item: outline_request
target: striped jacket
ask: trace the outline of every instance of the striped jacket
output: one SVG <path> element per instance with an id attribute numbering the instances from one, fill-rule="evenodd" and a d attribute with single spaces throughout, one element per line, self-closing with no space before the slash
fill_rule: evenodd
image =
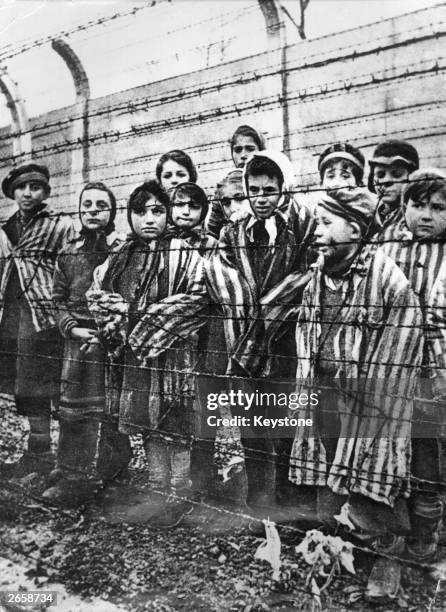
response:
<path id="1" fill-rule="evenodd" d="M 433 375 L 433 395 L 441 400 L 440 408 L 443 422 L 444 402 L 446 395 L 446 261 L 444 261 L 440 269 L 427 301 L 427 333 L 431 371 Z"/>
<path id="2" fill-rule="evenodd" d="M 270 338 L 267 332 L 271 319 L 278 320 L 284 318 L 284 310 L 290 309 L 290 304 L 299 303 L 304 285 L 308 278 L 306 274 L 307 264 L 307 250 L 313 234 L 314 220 L 311 211 L 305 206 L 292 202 L 284 222 L 279 225 L 274 245 L 265 250 L 265 275 L 261 278 L 256 277 L 253 267 L 251 251 L 258 246 L 250 241 L 246 228 L 252 219 L 251 215 L 237 220 L 223 228 L 216 252 L 206 264 L 206 273 L 209 292 L 214 300 L 221 305 L 224 317 L 226 342 L 230 358 L 227 372 L 232 374 L 234 365 L 238 364 L 248 376 L 263 376 L 270 372 L 268 349 Z"/>
<path id="3" fill-rule="evenodd" d="M 382 249 L 398 266 L 403 272 L 411 284 L 412 288 L 419 299 L 423 312 L 442 264 L 446 258 L 446 241 L 421 241 L 414 239 L 412 232 L 408 229 L 403 219 L 398 224 L 388 228 L 379 239 L 382 243 Z"/>
<path id="4" fill-rule="evenodd" d="M 402 272 L 381 250 L 372 245 L 364 248 L 346 277 L 346 289 L 337 319 L 342 323 L 334 339 L 334 349 L 337 371 L 334 377 L 336 409 L 341 413 L 341 431 L 333 463 L 328 465 L 323 441 L 315 429 L 297 428 L 290 461 L 290 480 L 297 484 L 328 486 L 338 494 L 358 493 L 392 506 L 398 496 L 408 496 L 410 485 L 410 424 L 415 383 L 421 359 L 423 338 L 421 331 L 422 318 L 417 299 Z M 325 276 L 316 263 L 314 276 L 306 288 L 296 331 L 298 362 L 297 376 L 298 384 L 312 387 L 318 383 L 315 377 L 315 361 L 320 347 L 322 314 L 321 291 Z M 307 409 L 302 416 L 309 418 L 316 416 Z"/>
<path id="5" fill-rule="evenodd" d="M 152 248 L 128 240 L 95 271 L 93 285 L 87 296 L 91 309 L 97 296 L 102 299 L 104 291 L 115 295 L 126 272 L 132 249 L 137 248 L 147 250 L 148 258 L 135 297 L 137 303 L 128 305 L 133 314 L 133 322 L 123 335 L 122 359 L 110 355 L 110 360 L 123 367 L 121 374 L 116 376 L 117 368 L 107 368 L 106 393 L 107 412 L 113 416 L 119 415 L 120 429 L 126 433 L 157 430 L 172 431 L 178 435 L 187 435 L 193 433 L 194 405 L 193 393 L 196 358 L 197 333 L 206 320 L 206 311 L 209 300 L 205 287 L 202 257 L 182 240 L 175 238 L 167 238 L 154 244 Z M 97 320 L 98 327 L 101 331 L 103 320 Z"/>
<path id="6" fill-rule="evenodd" d="M 17 244 L 13 246 L 6 236 L 1 241 L 1 254 L 2 260 L 0 284 L 0 322 L 3 314 L 5 293 L 13 265 L 16 266 L 21 286 L 30 307 L 35 330 L 39 332 L 57 326 L 52 301 L 52 292 L 53 276 L 57 255 L 76 235 L 70 216 L 54 212 L 46 206 L 35 215 L 24 228 Z M 5 233 L 17 223 L 18 211 L 3 226 Z"/>

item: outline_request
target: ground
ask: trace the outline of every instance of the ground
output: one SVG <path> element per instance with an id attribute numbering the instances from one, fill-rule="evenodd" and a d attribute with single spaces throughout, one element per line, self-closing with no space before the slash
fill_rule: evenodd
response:
<path id="1" fill-rule="evenodd" d="M 191 524 L 168 531 L 156 531 L 148 522 L 124 522 L 119 512 L 111 512 L 107 505 L 114 496 L 106 496 L 89 506 L 74 510 L 53 509 L 46 506 L 38 499 L 45 482 L 36 478 L 23 481 L 0 482 L 0 591 L 12 589 L 56 591 L 60 594 L 56 612 L 101 612 L 184 611 L 205 612 L 279 610 L 312 610 L 312 600 L 305 586 L 309 568 L 294 549 L 302 537 L 296 531 L 280 530 L 282 543 L 281 556 L 282 563 L 279 580 L 273 580 L 272 569 L 267 562 L 255 559 L 255 553 L 264 537 L 245 533 L 210 534 Z M 398 600 L 385 606 L 370 608 L 361 596 L 372 561 L 369 555 L 355 553 L 356 576 L 345 572 L 336 578 L 322 597 L 322 609 L 331 611 L 370 610 L 381 611 L 405 609 L 411 612 L 446 610 L 446 598 L 441 589 L 435 594 L 437 583 L 418 570 L 405 568 L 404 589 Z M 26 434 L 25 422 L 15 415 L 11 402 L 0 403 L 1 430 L 0 435 L 0 461 L 20 454 Z M 134 475 L 137 482 L 139 466 L 134 466 Z M 3 608 L 14 612 L 23 608 L 17 607 Z M 234 517 L 228 516 L 229 526 Z"/>

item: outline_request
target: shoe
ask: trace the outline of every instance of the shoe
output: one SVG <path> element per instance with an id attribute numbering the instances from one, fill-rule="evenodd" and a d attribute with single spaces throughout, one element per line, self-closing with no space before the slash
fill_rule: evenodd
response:
<path id="1" fill-rule="evenodd" d="M 412 530 L 410 534 L 406 539 L 406 553 L 409 558 L 419 562 L 424 563 L 433 561 L 436 556 L 442 529 L 443 523 L 442 519 L 444 510 L 444 504 L 437 494 L 419 494 L 414 500 L 412 507 L 411 524 L 412 522 Z"/>
<path id="2" fill-rule="evenodd" d="M 41 475 L 47 475 L 53 470 L 55 462 L 55 456 L 50 452 L 48 452 L 37 454 L 25 452 L 21 458 L 16 462 L 12 463 L 3 463 L 0 467 L 0 474 L 3 478 L 10 479 L 19 479 L 34 473 Z"/>
<path id="3" fill-rule="evenodd" d="M 164 505 L 160 510 L 160 511 L 153 515 L 150 520 L 150 524 L 157 529 L 170 529 L 179 526 L 183 521 L 185 515 L 191 513 L 193 509 L 193 505 L 181 499 L 174 495 L 169 495 Z"/>
<path id="4" fill-rule="evenodd" d="M 385 557 L 378 557 L 373 566 L 369 577 L 365 594 L 365 599 L 370 603 L 380 603 L 387 600 L 392 600 L 397 597 L 400 589 L 401 575 L 402 569 L 401 564 L 398 560 Z M 387 554 L 400 556 L 404 548 L 404 540 L 402 536 L 389 536 L 390 543 L 382 544 L 382 537 L 378 542 L 376 546 L 377 552 L 382 552 Z"/>
<path id="5" fill-rule="evenodd" d="M 54 485 L 63 477 L 64 473 L 64 472 L 61 468 L 57 467 L 50 471 L 49 473 L 46 482 L 48 486 L 49 487 L 50 487 Z"/>
<path id="6" fill-rule="evenodd" d="M 438 547 L 438 542 L 425 542 L 418 540 L 406 543 L 406 556 L 410 559 L 416 561 L 420 563 L 428 563 L 434 560 L 436 556 Z"/>
<path id="7" fill-rule="evenodd" d="M 69 480 L 62 478 L 57 484 L 45 490 L 42 495 L 43 501 L 49 504 L 60 505 L 69 507 L 73 507 L 81 505 L 89 501 L 93 500 L 98 490 L 98 484 L 90 481 L 80 480 Z"/>

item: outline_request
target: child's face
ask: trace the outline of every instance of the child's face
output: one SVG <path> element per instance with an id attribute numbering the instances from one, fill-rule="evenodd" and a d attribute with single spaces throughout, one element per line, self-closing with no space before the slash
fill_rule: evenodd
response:
<path id="1" fill-rule="evenodd" d="M 446 232 L 446 190 L 441 190 L 434 193 L 428 198 L 418 201 L 409 199 L 407 204 L 405 216 L 406 224 L 415 237 L 421 239 L 434 239 Z"/>
<path id="2" fill-rule="evenodd" d="M 356 225 L 350 223 L 345 219 L 327 210 L 321 206 L 316 207 L 316 227 L 314 235 L 314 245 L 320 254 L 324 255 L 326 265 L 331 266 L 338 263 L 347 258 L 356 250 L 360 236 L 360 232 Z"/>
<path id="3" fill-rule="evenodd" d="M 353 165 L 346 160 L 338 159 L 334 159 L 328 163 L 324 171 L 323 176 L 322 187 L 326 189 L 336 189 L 348 187 L 353 187 L 357 186 L 357 182 L 353 172 Z"/>
<path id="4" fill-rule="evenodd" d="M 267 219 L 271 217 L 277 208 L 281 195 L 278 178 L 265 175 L 254 176 L 248 175 L 247 179 L 248 183 L 248 195 L 251 207 L 254 213 L 258 219 Z"/>
<path id="5" fill-rule="evenodd" d="M 14 190 L 14 199 L 18 206 L 21 213 L 24 214 L 30 214 L 41 205 L 46 196 L 46 191 L 45 187 L 42 183 L 33 181 L 28 181 L 17 186 Z"/>
<path id="6" fill-rule="evenodd" d="M 246 164 L 259 149 L 252 137 L 248 136 L 244 136 L 240 135 L 236 139 L 234 144 L 232 148 L 232 157 L 234 164 L 238 168 L 244 168 Z"/>
<path id="7" fill-rule="evenodd" d="M 231 220 L 232 217 L 238 213 L 247 199 L 245 195 L 244 195 L 242 182 L 226 182 L 222 188 L 221 206 L 226 219 Z"/>
<path id="8" fill-rule="evenodd" d="M 401 199 L 401 193 L 408 178 L 410 173 L 408 169 L 404 164 L 399 163 L 395 163 L 390 165 L 376 164 L 374 168 L 373 178 L 377 194 L 381 201 L 388 206 L 395 206 L 399 204 Z"/>
<path id="9" fill-rule="evenodd" d="M 173 160 L 167 160 L 163 165 L 160 180 L 162 187 L 167 191 L 171 190 L 178 185 L 190 181 L 189 173 L 187 169 Z"/>
<path id="10" fill-rule="evenodd" d="M 155 196 L 151 194 L 144 206 L 140 209 L 131 211 L 131 219 L 133 231 L 138 237 L 147 242 L 155 239 L 162 235 L 166 228 L 167 222 L 167 211 L 165 206 L 157 200 Z"/>
<path id="11" fill-rule="evenodd" d="M 187 195 L 183 194 L 177 194 L 172 204 L 171 213 L 172 222 L 177 227 L 183 229 L 190 229 L 195 227 L 200 224 L 203 210 L 201 204 L 197 203 Z"/>
<path id="12" fill-rule="evenodd" d="M 111 210 L 111 201 L 108 193 L 102 190 L 96 189 L 89 189 L 83 192 L 80 203 L 80 210 L 81 222 L 84 227 L 90 230 L 99 230 L 105 228 L 110 220 Z"/>

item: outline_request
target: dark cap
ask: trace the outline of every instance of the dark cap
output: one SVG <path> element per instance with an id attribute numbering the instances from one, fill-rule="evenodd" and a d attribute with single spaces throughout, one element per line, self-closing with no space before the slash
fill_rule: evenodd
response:
<path id="1" fill-rule="evenodd" d="M 34 182 L 41 183 L 45 188 L 47 197 L 49 195 L 51 190 L 49 182 L 50 176 L 48 168 L 45 166 L 34 163 L 29 163 L 12 169 L 2 182 L 2 190 L 5 196 L 11 199 L 14 199 L 14 190 L 20 185 L 26 182 Z"/>
<path id="2" fill-rule="evenodd" d="M 393 164 L 398 163 L 406 165 L 411 173 L 419 168 L 419 156 L 415 147 L 406 141 L 400 140 L 388 140 L 379 144 L 376 148 L 371 159 L 369 160 L 370 170 L 368 181 L 368 187 L 371 192 L 375 193 L 375 188 L 373 180 L 373 172 L 375 164 L 387 165 L 389 166 Z"/>

